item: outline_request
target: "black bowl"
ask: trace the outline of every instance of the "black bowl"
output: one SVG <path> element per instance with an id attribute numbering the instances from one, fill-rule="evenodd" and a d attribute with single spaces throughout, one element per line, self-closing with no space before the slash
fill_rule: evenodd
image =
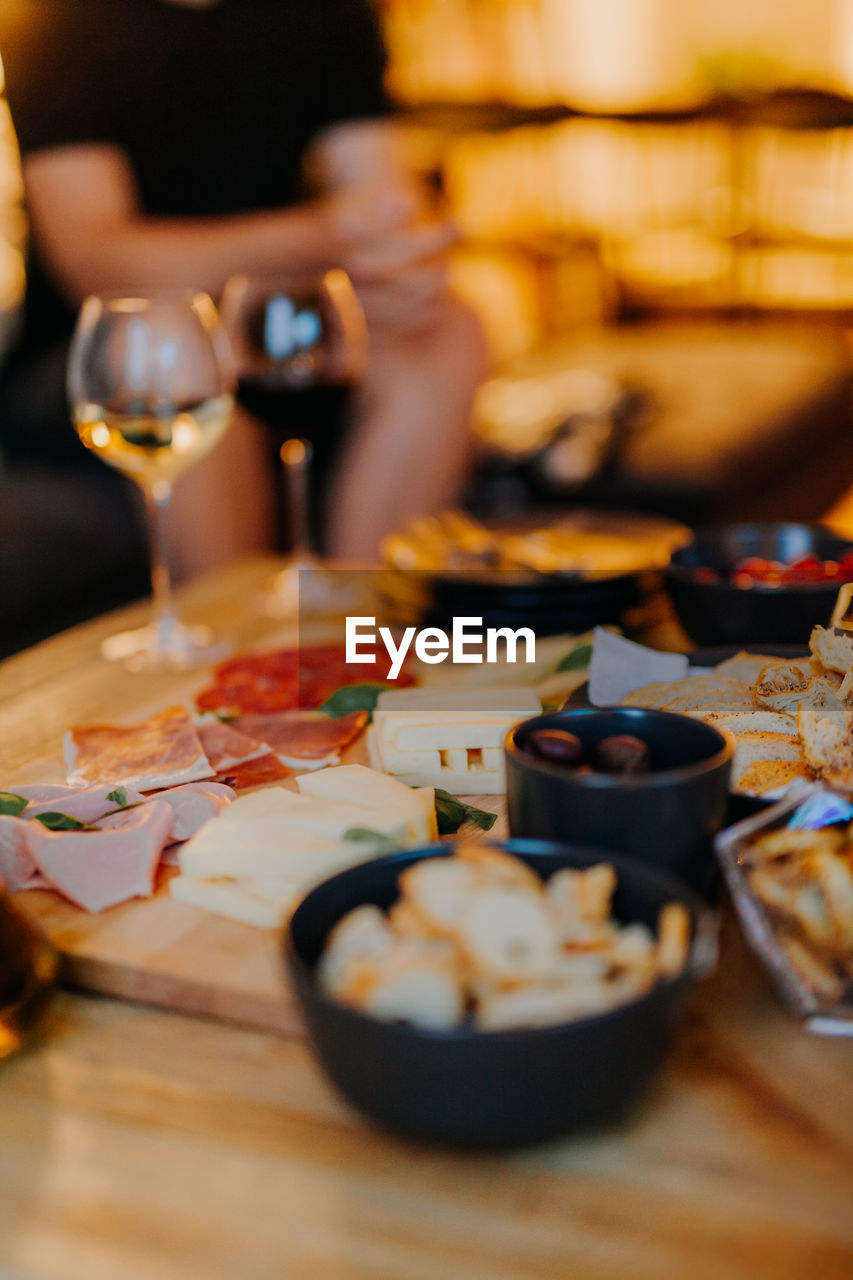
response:
<path id="1" fill-rule="evenodd" d="M 621 1118 L 643 1094 L 660 1065 L 691 981 L 707 966 L 714 953 L 712 918 L 687 888 L 664 872 L 594 850 L 528 839 L 494 843 L 521 858 L 545 878 L 561 867 L 586 867 L 605 860 L 614 864 L 618 877 L 613 913 L 623 922 L 639 921 L 654 929 L 661 906 L 671 900 L 687 904 L 693 923 L 693 945 L 686 970 L 676 978 L 662 981 L 640 998 L 600 1015 L 550 1027 L 486 1033 L 469 1027 L 443 1032 L 368 1017 L 325 996 L 316 982 L 315 967 L 331 929 L 350 909 L 369 902 L 387 909 L 396 898 L 399 872 L 425 857 L 448 856 L 453 847 L 445 843 L 377 859 L 342 872 L 313 889 L 295 911 L 288 929 L 288 964 L 311 1039 L 322 1064 L 341 1094 L 370 1117 L 397 1132 L 424 1141 L 469 1147 L 525 1144 Z"/>
<path id="2" fill-rule="evenodd" d="M 735 587 L 727 580 L 733 569 L 748 556 L 790 563 L 805 555 L 814 554 L 819 560 L 836 560 L 853 550 L 853 542 L 837 537 L 822 527 L 797 524 L 738 524 L 700 530 L 691 543 L 675 552 L 665 573 L 666 586 L 677 615 L 690 639 L 698 645 L 763 644 L 806 644 L 813 625 L 828 625 L 840 584 L 836 582 L 796 585 Z M 700 570 L 709 568 L 718 572 L 723 580 L 716 582 L 701 581 Z"/>
<path id="3" fill-rule="evenodd" d="M 626 853 L 670 872 L 702 892 L 709 892 L 717 874 L 711 841 L 724 824 L 733 747 L 728 739 L 706 722 L 670 712 L 629 707 L 567 709 L 529 719 L 512 729 L 505 740 L 508 816 L 511 835 L 581 842 Z M 536 758 L 523 748 L 529 733 L 542 728 L 562 729 L 575 734 L 588 749 L 610 735 L 631 734 L 646 742 L 652 753 L 653 772 L 643 775 L 587 774 Z"/>
<path id="4" fill-rule="evenodd" d="M 636 606 L 642 597 L 641 574 L 601 575 L 520 575 L 507 572 L 464 571 L 453 575 L 436 574 L 432 582 L 426 623 L 448 629 L 455 616 L 481 616 L 485 627 L 531 627 L 538 636 L 586 632 L 597 625 L 621 624 L 627 611 Z"/>

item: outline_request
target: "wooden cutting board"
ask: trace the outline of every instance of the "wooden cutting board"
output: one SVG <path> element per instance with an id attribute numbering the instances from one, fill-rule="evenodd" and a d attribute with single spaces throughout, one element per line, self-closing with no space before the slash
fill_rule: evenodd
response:
<path id="1" fill-rule="evenodd" d="M 16 905 L 43 930 L 64 956 L 65 982 L 83 989 L 280 1033 L 298 1033 L 301 1025 L 285 974 L 281 931 L 262 930 L 172 901 L 166 888 L 170 871 L 162 871 L 156 894 L 90 916 L 50 891 L 31 891 L 16 895 Z M 85 723 L 135 723 L 171 704 L 193 705 L 193 695 L 209 681 L 207 672 L 132 675 L 100 658 L 100 641 L 117 630 L 147 622 L 147 605 L 139 604 L 71 630 L 0 664 L 0 788 L 14 790 L 15 784 L 66 781 L 61 752 L 62 735 L 69 725 Z M 302 627 L 301 637 L 291 624 L 264 619 L 256 604 L 278 562 L 262 558 L 238 563 L 198 581 L 179 593 L 187 621 L 207 623 L 228 640 L 232 652 L 341 638 L 339 627 L 330 634 L 321 623 Z M 503 798 L 479 797 L 474 801 L 501 814 L 497 832 L 503 828 Z M 345 762 L 367 763 L 363 738 L 344 755 Z"/>
<path id="2" fill-rule="evenodd" d="M 168 881 L 176 870 L 163 867 L 155 895 L 149 899 L 136 899 L 96 914 L 86 913 L 53 892 L 37 890 L 15 894 L 15 903 L 31 922 L 39 926 L 63 955 L 63 981 L 84 990 L 155 1005 L 282 1034 L 301 1034 L 301 1024 L 285 969 L 282 931 L 260 929 L 174 901 L 168 893 Z M 494 832 L 503 831 L 504 797 L 471 797 L 475 804 L 500 813 Z M 345 763 L 367 763 L 363 738 L 344 755 Z M 41 780 L 62 780 L 59 761 L 46 761 Z"/>

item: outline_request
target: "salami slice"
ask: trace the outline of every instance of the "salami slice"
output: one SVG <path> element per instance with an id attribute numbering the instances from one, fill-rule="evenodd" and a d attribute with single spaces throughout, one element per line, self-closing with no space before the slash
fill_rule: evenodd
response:
<path id="1" fill-rule="evenodd" d="M 313 712 L 299 711 L 265 715 L 248 714 L 238 717 L 232 723 L 239 731 L 268 743 L 279 759 L 294 769 L 312 768 L 339 762 L 339 753 L 352 743 L 367 724 L 367 713 L 362 711 L 335 719 Z"/>
<path id="2" fill-rule="evenodd" d="M 214 773 L 202 747 L 197 729 L 186 708 L 173 706 L 134 726 L 91 725 L 72 728 L 66 733 L 63 746 L 69 784 L 87 786 L 99 783 L 121 784 L 139 791 L 153 790 L 213 777 Z"/>
<path id="3" fill-rule="evenodd" d="M 235 656 L 215 668 L 213 683 L 197 695 L 195 701 L 199 710 L 228 710 L 261 715 L 288 710 L 317 708 L 340 687 L 375 678 L 385 656 L 380 654 L 377 666 L 347 663 L 345 647 L 337 645 L 326 645 L 300 649 L 290 649 Z M 405 667 L 395 682 L 395 688 L 415 684 L 414 676 Z"/>

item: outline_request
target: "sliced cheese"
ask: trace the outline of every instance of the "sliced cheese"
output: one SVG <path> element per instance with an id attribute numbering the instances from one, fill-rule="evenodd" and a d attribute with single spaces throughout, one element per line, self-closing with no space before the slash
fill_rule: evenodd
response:
<path id="1" fill-rule="evenodd" d="M 360 825 L 379 830 L 373 817 L 373 811 L 390 820 L 395 814 L 408 823 L 408 839 L 415 841 L 431 841 L 437 838 L 434 797 L 429 787 L 416 792 L 383 772 L 357 764 L 353 764 L 325 770 L 298 778 L 297 783 L 301 794 L 323 800 L 349 803 L 371 811 L 370 819 L 365 818 Z"/>
<path id="2" fill-rule="evenodd" d="M 223 877 L 204 879 L 181 875 L 172 878 L 169 885 L 169 893 L 175 900 L 261 928 L 279 928 L 285 923 L 302 894 L 301 886 L 286 879 L 256 879 L 249 877 Z"/>
<path id="3" fill-rule="evenodd" d="M 539 713 L 542 707 L 534 690 L 517 687 L 488 693 L 478 690 L 454 691 L 452 707 L 448 706 L 448 694 L 440 695 L 434 690 L 406 690 L 380 694 L 367 748 L 371 762 L 410 786 L 439 787 L 462 794 L 499 794 L 504 788 L 503 742 L 507 731 L 519 721 Z"/>
<path id="4" fill-rule="evenodd" d="M 469 795 L 480 794 L 499 795 L 505 791 L 505 772 L 503 768 L 495 771 L 475 767 L 465 771 L 458 771 L 443 769 L 431 776 L 419 773 L 394 775 L 401 781 L 411 787 L 440 788 L 456 795 Z"/>

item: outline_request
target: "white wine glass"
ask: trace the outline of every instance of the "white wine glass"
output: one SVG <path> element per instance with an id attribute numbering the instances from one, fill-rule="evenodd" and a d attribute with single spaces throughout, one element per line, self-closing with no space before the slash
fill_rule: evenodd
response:
<path id="1" fill-rule="evenodd" d="M 250 412 L 274 433 L 280 448 L 289 558 L 287 566 L 276 575 L 263 601 L 264 610 L 274 616 L 292 616 L 298 608 L 300 572 L 311 569 L 310 582 L 315 595 L 321 581 L 320 562 L 312 543 L 310 483 L 313 452 L 310 442 L 293 435 L 292 423 L 304 420 L 304 400 L 322 389 L 347 388 L 362 378 L 366 362 L 367 344 L 365 319 L 353 287 L 344 270 L 335 267 L 315 279 L 298 281 L 290 277 L 236 275 L 227 282 L 219 310 L 231 342 L 238 368 L 241 398 Z"/>
<path id="2" fill-rule="evenodd" d="M 111 636 L 102 647 L 103 656 L 137 670 L 181 670 L 204 664 L 222 655 L 209 628 L 182 623 L 173 600 L 169 562 L 168 517 L 175 480 L 212 450 L 225 433 L 232 417 L 236 376 L 228 339 L 211 298 L 203 292 L 183 290 L 146 295 L 92 295 L 83 302 L 71 344 L 68 372 L 68 390 L 75 427 L 83 445 L 138 484 L 144 496 L 150 543 L 153 618 L 149 626 Z"/>

